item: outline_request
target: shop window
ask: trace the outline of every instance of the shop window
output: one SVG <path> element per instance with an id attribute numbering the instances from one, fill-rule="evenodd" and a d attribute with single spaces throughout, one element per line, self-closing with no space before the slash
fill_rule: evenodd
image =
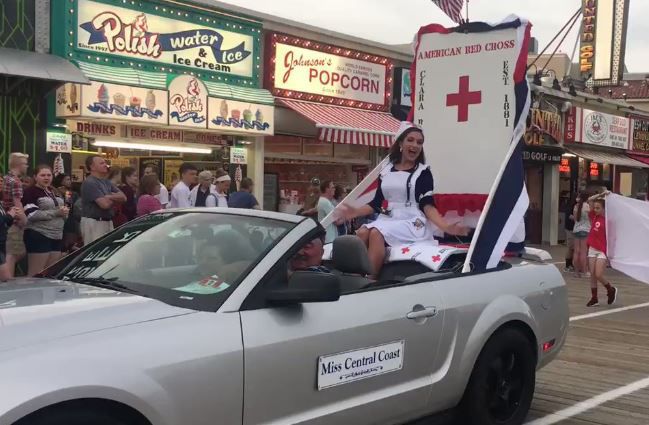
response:
<path id="1" fill-rule="evenodd" d="M 337 158 L 343 158 L 354 159 L 369 160 L 369 156 L 370 152 L 368 146 L 359 145 L 343 144 L 334 144 L 334 156 Z"/>
<path id="2" fill-rule="evenodd" d="M 300 155 L 302 154 L 302 138 L 295 136 L 277 135 L 275 136 L 266 136 L 264 148 L 266 152 L 273 153 Z"/>
<path id="3" fill-rule="evenodd" d="M 589 168 L 589 175 L 591 180 L 598 180 L 602 179 L 602 176 L 601 176 L 599 164 L 595 163 L 596 162 L 591 162 Z"/>
<path id="4" fill-rule="evenodd" d="M 570 163 L 570 159 L 568 158 L 562 158 L 560 163 L 559 170 L 562 175 L 566 175 L 569 176 L 570 172 L 571 172 Z"/>
<path id="5" fill-rule="evenodd" d="M 303 144 L 303 154 L 306 156 L 331 157 L 333 156 L 333 144 L 326 142 L 322 142 L 315 139 L 304 139 Z"/>
<path id="6" fill-rule="evenodd" d="M 611 168 L 610 164 L 603 164 L 602 167 L 602 175 L 601 180 L 608 181 L 612 180 L 611 177 Z"/>

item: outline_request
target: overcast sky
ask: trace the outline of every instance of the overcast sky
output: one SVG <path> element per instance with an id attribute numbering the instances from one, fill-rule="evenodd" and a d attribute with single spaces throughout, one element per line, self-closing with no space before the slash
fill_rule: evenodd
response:
<path id="1" fill-rule="evenodd" d="M 451 26 L 452 22 L 429 0 L 222 0 L 222 1 L 266 13 L 352 35 L 384 43 L 393 44 L 409 43 L 418 29 L 423 25 L 435 22 Z M 496 22 L 513 13 L 530 20 L 534 26 L 532 34 L 539 40 L 539 49 L 543 48 L 546 44 L 580 6 L 582 0 L 470 0 L 470 19 Z M 630 72 L 649 72 L 649 0 L 630 0 L 630 17 L 626 56 L 626 64 Z M 560 49 L 568 54 L 572 53 L 578 30 L 578 23 Z"/>

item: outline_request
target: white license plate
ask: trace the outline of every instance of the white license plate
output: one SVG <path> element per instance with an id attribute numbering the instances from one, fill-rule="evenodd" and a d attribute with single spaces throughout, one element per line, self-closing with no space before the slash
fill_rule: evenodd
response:
<path id="1" fill-rule="evenodd" d="M 401 370 L 403 366 L 405 340 L 395 342 L 334 354 L 319 357 L 317 375 L 318 390 L 322 390 L 327 388 L 377 376 L 384 374 Z"/>

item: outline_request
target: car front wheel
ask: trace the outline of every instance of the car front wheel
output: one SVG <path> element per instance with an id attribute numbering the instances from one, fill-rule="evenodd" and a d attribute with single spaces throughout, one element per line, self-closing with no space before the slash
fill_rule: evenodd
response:
<path id="1" fill-rule="evenodd" d="M 462 424 L 471 425 L 519 425 L 523 423 L 528 413 L 534 393 L 536 368 L 533 346 L 522 331 L 512 328 L 507 328 L 496 333 L 488 341 L 478 358 L 473 371 L 458 412 L 463 419 Z"/>

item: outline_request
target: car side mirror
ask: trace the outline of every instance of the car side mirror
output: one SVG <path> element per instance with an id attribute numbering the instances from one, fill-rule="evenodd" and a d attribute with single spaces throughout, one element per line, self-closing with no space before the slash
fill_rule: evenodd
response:
<path id="1" fill-rule="evenodd" d="M 338 276 L 328 273 L 305 271 L 296 271 L 290 276 L 287 287 L 269 291 L 266 295 L 266 300 L 272 304 L 293 304 L 337 301 L 340 297 L 340 280 Z"/>

